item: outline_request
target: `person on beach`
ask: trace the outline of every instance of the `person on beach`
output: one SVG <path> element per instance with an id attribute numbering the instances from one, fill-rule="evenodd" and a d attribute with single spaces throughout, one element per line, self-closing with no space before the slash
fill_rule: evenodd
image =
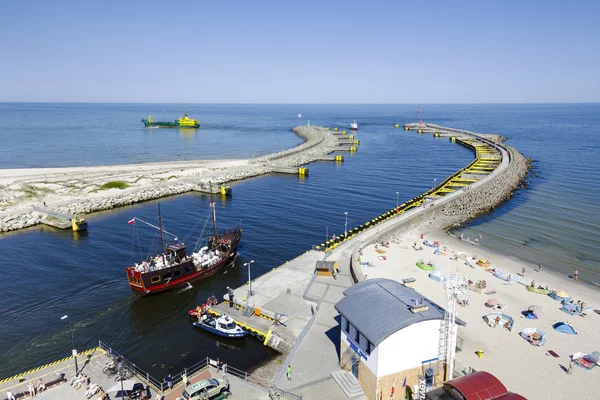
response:
<path id="1" fill-rule="evenodd" d="M 574 280 L 578 280 L 578 271 L 577 268 L 574 272 L 573 276 L 574 278 Z"/>
<path id="2" fill-rule="evenodd" d="M 572 360 L 571 360 L 569 364 L 567 373 L 570 375 L 572 374 L 573 368 L 573 364 L 574 364 Z"/>
<path id="3" fill-rule="evenodd" d="M 538 268 L 537 272 L 541 272 L 542 268 L 542 264 L 540 264 L 542 263 L 538 264 Z"/>
<path id="4" fill-rule="evenodd" d="M 36 396 L 35 388 L 33 384 L 34 383 L 29 383 L 28 388 L 28 390 L 31 396 Z"/>
<path id="5" fill-rule="evenodd" d="M 530 286 L 534 288 L 535 288 L 535 280 L 533 280 L 532 279 L 531 284 Z"/>
<path id="6" fill-rule="evenodd" d="M 172 377 L 169 373 L 165 379 L 166 384 L 169 389 L 172 389 L 173 383 Z"/>
<path id="7" fill-rule="evenodd" d="M 234 290 L 229 287 L 227 287 L 229 300 L 230 304 L 229 305 L 231 309 L 234 305 Z"/>
<path id="8" fill-rule="evenodd" d="M 498 315 L 495 319 L 495 323 L 494 328 L 498 325 L 499 325 L 501 320 L 499 316 Z"/>
<path id="9" fill-rule="evenodd" d="M 6 392 L 7 400 L 16 400 L 13 393 L 10 390 Z"/>
<path id="10" fill-rule="evenodd" d="M 291 381 L 292 379 L 292 369 L 291 365 L 288 365 L 287 372 L 287 379 Z"/>
<path id="11" fill-rule="evenodd" d="M 522 277 L 525 277 L 525 273 L 526 271 L 524 267 L 522 269 Z"/>
<path id="12" fill-rule="evenodd" d="M 38 393 L 43 391 L 46 390 L 46 386 L 45 383 L 42 378 L 40 378 L 37 389 Z"/>

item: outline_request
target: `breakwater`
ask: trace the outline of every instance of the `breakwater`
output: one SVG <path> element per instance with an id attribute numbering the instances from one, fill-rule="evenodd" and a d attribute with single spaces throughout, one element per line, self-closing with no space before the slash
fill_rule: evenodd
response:
<path id="1" fill-rule="evenodd" d="M 220 185 L 275 172 L 283 168 L 301 166 L 320 159 L 336 150 L 339 146 L 339 139 L 325 128 L 300 126 L 291 130 L 304 140 L 302 144 L 293 148 L 221 168 L 207 168 L 197 171 L 199 166 L 192 162 L 173 164 L 120 166 L 113 168 L 98 167 L 67 169 L 50 174 L 41 169 L 16 179 L 8 186 L 15 194 L 14 199 L 17 206 L 18 192 L 26 193 L 26 204 L 0 214 L 0 232 L 7 232 L 25 228 L 39 224 L 44 216 L 32 209 L 32 205 L 38 205 L 45 201 L 43 196 L 33 203 L 31 199 L 44 194 L 63 195 L 72 199 L 67 200 L 48 202 L 48 207 L 59 213 L 81 216 L 81 215 L 139 203 L 164 197 L 186 193 L 196 189 L 205 190 L 211 185 Z M 124 189 L 113 189 L 105 195 L 100 190 L 101 186 L 118 179 Z M 74 187 L 81 188 L 78 192 L 73 193 Z M 61 196 L 52 196 L 57 199 Z"/>
<path id="2" fill-rule="evenodd" d="M 484 135 L 464 130 L 443 127 L 438 125 L 405 125 L 406 130 L 418 129 L 421 134 L 425 132 L 448 136 L 451 140 L 460 142 L 475 151 L 476 159 L 467 166 L 446 179 L 438 186 L 367 222 L 340 235 L 324 244 L 314 247 L 319 250 L 328 251 L 340 246 L 354 246 L 351 258 L 351 273 L 355 283 L 365 279 L 360 267 L 360 249 L 375 242 L 393 240 L 407 230 L 416 229 L 423 232 L 454 227 L 490 211 L 511 197 L 522 184 L 529 169 L 529 161 L 515 149 L 502 143 L 506 138 L 496 135 Z M 499 164 L 486 173 L 479 179 L 474 180 L 457 191 L 444 192 L 444 188 L 457 177 L 468 175 L 485 153 L 485 160 L 491 152 L 497 152 Z"/>

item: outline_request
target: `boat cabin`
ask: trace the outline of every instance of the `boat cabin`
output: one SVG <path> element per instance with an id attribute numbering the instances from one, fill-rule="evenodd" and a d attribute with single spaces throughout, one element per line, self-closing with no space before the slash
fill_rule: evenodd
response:
<path id="1" fill-rule="evenodd" d="M 186 245 L 182 243 L 178 243 L 176 244 L 172 244 L 167 246 L 166 248 L 167 256 L 176 262 L 180 262 L 180 261 L 185 259 L 186 255 Z"/>

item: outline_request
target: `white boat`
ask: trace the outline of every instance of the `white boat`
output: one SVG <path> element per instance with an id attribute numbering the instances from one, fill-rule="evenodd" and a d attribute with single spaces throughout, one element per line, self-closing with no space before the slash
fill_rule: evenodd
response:
<path id="1" fill-rule="evenodd" d="M 242 328 L 238 326 L 232 318 L 227 315 L 216 317 L 207 313 L 205 313 L 200 315 L 197 322 L 193 322 L 193 325 L 198 328 L 205 330 L 218 336 L 229 338 L 245 338 L 246 333 Z"/>
<path id="2" fill-rule="evenodd" d="M 350 124 L 350 130 L 357 131 L 358 129 L 358 125 L 356 121 L 355 121 Z"/>
<path id="3" fill-rule="evenodd" d="M 302 118 L 302 114 L 298 114 L 298 118 Z"/>

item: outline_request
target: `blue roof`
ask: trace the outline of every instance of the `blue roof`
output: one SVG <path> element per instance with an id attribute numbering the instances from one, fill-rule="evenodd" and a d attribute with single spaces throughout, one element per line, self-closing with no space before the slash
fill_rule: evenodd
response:
<path id="1" fill-rule="evenodd" d="M 363 334 L 373 345 L 378 346 L 381 342 L 394 333 L 416 323 L 431 320 L 443 320 L 445 312 L 443 308 L 420 294 L 413 289 L 405 286 L 394 280 L 382 278 L 376 278 L 361 282 L 343 291 L 345 296 L 335 306 L 336 310 Z M 416 300 L 420 300 L 422 305 L 428 306 L 427 310 L 413 313 L 410 308 Z M 463 321 L 457 318 L 456 323 L 462 326 L 466 325 Z"/>

